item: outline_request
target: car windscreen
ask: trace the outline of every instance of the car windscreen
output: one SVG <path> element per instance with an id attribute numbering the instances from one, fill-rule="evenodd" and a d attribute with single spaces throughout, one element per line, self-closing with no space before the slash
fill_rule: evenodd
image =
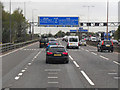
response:
<path id="1" fill-rule="evenodd" d="M 106 44 L 111 45 L 112 45 L 112 42 L 110 41 L 104 41 L 104 45 L 108 45 Z"/>
<path id="2" fill-rule="evenodd" d="M 53 42 L 49 43 L 49 45 L 56 45 L 58 43 L 56 42 Z"/>
<path id="3" fill-rule="evenodd" d="M 69 42 L 78 42 L 78 39 L 76 38 L 71 38 L 70 37 Z"/>
<path id="4" fill-rule="evenodd" d="M 65 49 L 62 47 L 50 47 L 48 51 L 51 52 L 55 53 L 56 52 L 65 52 Z"/>

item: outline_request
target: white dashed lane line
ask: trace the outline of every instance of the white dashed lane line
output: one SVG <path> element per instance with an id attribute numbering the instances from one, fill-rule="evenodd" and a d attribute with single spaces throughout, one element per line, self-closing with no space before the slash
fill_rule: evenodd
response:
<path id="1" fill-rule="evenodd" d="M 47 82 L 50 84 L 58 84 L 60 82 Z"/>
<path id="2" fill-rule="evenodd" d="M 57 79 L 59 77 L 48 77 L 48 79 Z"/>
<path id="3" fill-rule="evenodd" d="M 75 60 L 70 56 L 69 54 L 69 58 L 72 60 Z"/>
<path id="4" fill-rule="evenodd" d="M 92 52 L 91 51 L 92 54 L 97 55 L 96 53 Z"/>
<path id="5" fill-rule="evenodd" d="M 81 71 L 81 72 L 83 75 L 87 80 L 90 84 L 91 85 L 95 85 L 93 82 L 87 75 L 84 71 Z"/>
<path id="6" fill-rule="evenodd" d="M 74 61 L 73 62 L 77 68 L 81 67 L 76 63 L 78 62 Z"/>
<path id="7" fill-rule="evenodd" d="M 110 59 L 103 56 L 99 55 L 100 57 L 104 59 L 108 60 Z"/>
<path id="8" fill-rule="evenodd" d="M 115 64 L 120 65 L 120 63 L 116 62 L 118 61 L 113 61 Z"/>

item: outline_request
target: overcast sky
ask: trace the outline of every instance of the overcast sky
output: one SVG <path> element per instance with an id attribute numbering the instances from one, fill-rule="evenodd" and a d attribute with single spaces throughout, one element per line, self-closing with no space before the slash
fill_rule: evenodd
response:
<path id="1" fill-rule="evenodd" d="M 84 0 L 84 3 L 83 0 L 12 0 L 10 1 L 12 1 L 12 11 L 13 11 L 18 8 L 21 8 L 23 10 L 23 14 L 25 11 L 26 15 L 25 13 L 26 18 L 30 21 L 32 20 L 32 10 L 34 10 L 34 21 L 38 21 L 38 15 L 57 15 L 55 16 L 60 15 L 76 15 L 80 16 L 80 21 L 88 21 L 88 15 L 89 17 L 89 21 L 99 21 L 103 22 L 101 21 L 106 21 L 106 12 L 107 0 Z M 118 19 L 118 1 L 120 0 L 109 0 L 109 21 L 116 21 L 117 23 Z M 4 7 L 6 11 L 9 11 L 9 2 L 10 0 L 3 0 L 2 1 L 2 2 L 4 1 Z M 82 7 L 85 6 L 90 6 L 89 13 L 88 12 L 88 8 L 86 7 Z M 24 11 L 24 3 L 26 8 Z M 90 7 L 93 6 L 95 7 Z"/>

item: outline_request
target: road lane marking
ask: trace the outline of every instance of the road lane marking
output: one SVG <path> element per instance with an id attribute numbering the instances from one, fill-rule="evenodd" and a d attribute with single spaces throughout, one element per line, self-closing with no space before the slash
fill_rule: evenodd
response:
<path id="1" fill-rule="evenodd" d="M 91 85 L 95 85 L 93 82 L 87 75 L 84 71 L 81 71 L 81 72 L 83 75 Z"/>
<path id="2" fill-rule="evenodd" d="M 118 73 L 107 73 L 110 75 L 116 74 Z"/>
<path id="3" fill-rule="evenodd" d="M 45 71 L 61 71 L 61 69 L 45 69 Z"/>
<path id="4" fill-rule="evenodd" d="M 115 61 L 113 61 L 115 64 L 120 65 L 120 63 L 119 63 Z"/>
<path id="5" fill-rule="evenodd" d="M 83 48 L 80 49 L 85 50 Z"/>
<path id="6" fill-rule="evenodd" d="M 71 58 L 73 57 L 69 55 L 70 59 L 73 60 L 75 59 Z"/>
<path id="7" fill-rule="evenodd" d="M 59 77 L 48 77 L 48 79 L 57 79 Z"/>
<path id="8" fill-rule="evenodd" d="M 110 59 L 100 55 L 100 57 L 104 59 L 108 60 Z"/>
<path id="9" fill-rule="evenodd" d="M 37 42 L 32 44 L 19 48 L 14 50 L 3 55 L 0 55 L 0 57 L 3 57 L 13 53 L 23 49 L 27 47 L 31 46 L 37 43 Z"/>
<path id="10" fill-rule="evenodd" d="M 114 79 L 120 79 L 120 77 L 114 77 Z"/>
<path id="11" fill-rule="evenodd" d="M 75 62 L 77 61 L 73 61 L 73 62 L 76 66 L 77 67 L 79 68 L 80 66 Z"/>
<path id="12" fill-rule="evenodd" d="M 28 65 L 31 65 L 33 63 L 28 63 Z"/>
<path id="13" fill-rule="evenodd" d="M 15 80 L 17 80 L 21 77 L 17 76 L 16 75 Z"/>
<path id="14" fill-rule="evenodd" d="M 19 73 L 18 76 L 22 76 L 23 74 L 24 73 Z"/>
<path id="15" fill-rule="evenodd" d="M 88 52 L 90 51 L 86 50 L 84 50 Z"/>
<path id="16" fill-rule="evenodd" d="M 92 52 L 91 51 L 92 54 L 97 55 L 96 53 Z"/>
<path id="17" fill-rule="evenodd" d="M 21 70 L 21 72 L 25 72 L 25 70 Z"/>
<path id="18" fill-rule="evenodd" d="M 58 84 L 60 82 L 47 82 L 50 84 Z"/>
<path id="19" fill-rule="evenodd" d="M 55 73 L 50 72 L 50 73 L 47 74 L 57 74 L 59 73 Z"/>

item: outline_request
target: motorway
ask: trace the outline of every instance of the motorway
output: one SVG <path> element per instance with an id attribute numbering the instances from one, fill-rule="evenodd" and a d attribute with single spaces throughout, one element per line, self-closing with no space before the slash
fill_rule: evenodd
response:
<path id="1" fill-rule="evenodd" d="M 34 43 L 19 49 L 17 49 L 11 52 L 9 52 L 1 56 L 2 58 L 2 66 L 3 88 L 46 88 L 50 87 L 67 88 L 118 88 L 118 82 L 120 78 L 118 74 L 118 69 L 120 65 L 119 61 L 118 60 L 118 53 L 114 52 L 115 53 L 105 52 L 97 52 L 97 48 L 90 46 L 82 46 L 81 45 L 79 49 L 68 49 L 70 62 L 67 64 L 46 64 L 45 61 L 46 58 L 45 53 L 45 48 L 39 48 L 39 42 L 35 42 L 37 43 Z M 59 39 L 58 40 L 58 41 L 61 45 L 66 46 L 67 43 Z"/>

